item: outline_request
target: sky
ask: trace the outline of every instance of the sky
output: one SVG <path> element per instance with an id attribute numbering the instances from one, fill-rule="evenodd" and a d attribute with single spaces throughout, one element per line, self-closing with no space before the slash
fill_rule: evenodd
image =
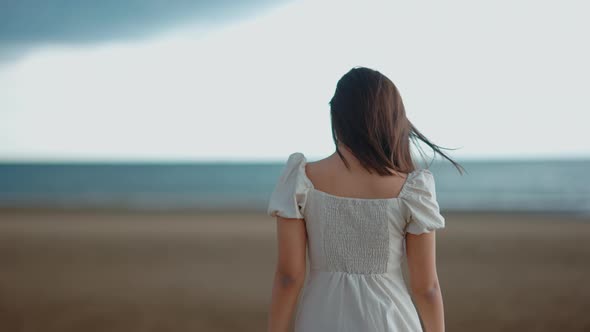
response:
<path id="1" fill-rule="evenodd" d="M 333 153 L 328 104 L 339 78 L 354 66 L 368 66 L 388 76 L 400 90 L 409 120 L 434 143 L 451 149 L 448 154 L 456 159 L 533 158 L 590 158 L 590 101 L 586 96 L 590 83 L 590 45 L 585 41 L 590 22 L 584 18 L 590 6 L 581 1 L 452 1 L 424 3 L 401 1 L 246 1 L 237 6 L 230 1 L 134 0 L 119 2 L 63 1 L 61 7 L 52 7 L 42 0 L 25 0 L 0 7 L 0 161 L 153 160 L 195 161 L 244 160 L 282 160 L 297 150 L 314 159 Z"/>

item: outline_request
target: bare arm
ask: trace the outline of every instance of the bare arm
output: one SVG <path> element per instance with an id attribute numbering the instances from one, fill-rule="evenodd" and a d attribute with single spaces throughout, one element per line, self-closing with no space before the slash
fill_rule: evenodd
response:
<path id="1" fill-rule="evenodd" d="M 272 296 L 268 319 L 268 332 L 281 332 L 288 331 L 290 324 L 297 302 L 298 296 L 304 283 L 306 268 L 306 251 L 307 237 L 304 219 L 286 219 L 281 217 L 277 217 L 277 235 L 278 255 L 272 290 Z"/>
<path id="2" fill-rule="evenodd" d="M 436 269 L 435 248 L 435 232 L 433 232 L 416 235 L 408 233 L 406 237 L 406 242 L 408 266 L 410 277 L 410 284 L 413 298 L 423 323 L 426 332 L 444 332 L 444 313 L 442 295 L 440 288 Z"/>

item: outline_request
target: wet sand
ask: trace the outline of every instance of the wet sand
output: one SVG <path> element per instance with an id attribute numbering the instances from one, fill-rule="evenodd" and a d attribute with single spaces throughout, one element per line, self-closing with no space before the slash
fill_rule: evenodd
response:
<path id="1" fill-rule="evenodd" d="M 274 220 L 261 214 L 136 213 L 79 211 L 75 212 L 43 211 L 0 211 L 0 331 L 86 331 L 132 332 L 137 331 L 264 331 L 275 257 Z M 561 215 L 502 214 L 469 214 L 445 213 L 447 228 L 438 234 L 438 268 L 443 291 L 448 331 L 590 331 L 590 220 Z"/>

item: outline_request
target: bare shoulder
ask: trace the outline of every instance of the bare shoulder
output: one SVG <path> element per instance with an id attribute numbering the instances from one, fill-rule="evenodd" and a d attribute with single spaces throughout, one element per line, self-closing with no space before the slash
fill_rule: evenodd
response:
<path id="1" fill-rule="evenodd" d="M 317 160 L 306 164 L 306 175 L 312 182 L 320 187 L 324 187 L 325 185 L 329 185 L 332 181 L 338 174 L 339 169 L 341 166 L 338 162 L 338 160 L 335 160 L 334 156 L 329 156 L 322 159 Z"/>

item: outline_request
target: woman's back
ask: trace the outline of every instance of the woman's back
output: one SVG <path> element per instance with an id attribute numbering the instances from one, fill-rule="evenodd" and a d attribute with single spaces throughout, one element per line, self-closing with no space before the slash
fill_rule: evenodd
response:
<path id="1" fill-rule="evenodd" d="M 289 157 L 269 201 L 268 213 L 272 216 L 304 219 L 308 238 L 309 272 L 296 315 L 295 331 L 421 331 L 420 322 L 402 275 L 401 266 L 405 250 L 404 242 L 406 233 L 420 234 L 444 227 L 444 219 L 439 212 L 432 173 L 424 169 L 413 171 L 404 177 L 392 176 L 379 178 L 338 169 L 338 164 L 329 159 L 310 165 L 303 153 L 293 153 Z"/>
<path id="2" fill-rule="evenodd" d="M 382 176 L 375 173 L 370 173 L 355 159 L 353 154 L 343 147 L 342 151 L 347 159 L 351 161 L 350 169 L 346 167 L 338 155 L 334 153 L 330 156 L 321 160 L 306 163 L 306 174 L 317 190 L 332 194 L 336 196 L 364 198 L 389 198 L 398 196 L 408 174 L 403 174 L 387 176 Z"/>

